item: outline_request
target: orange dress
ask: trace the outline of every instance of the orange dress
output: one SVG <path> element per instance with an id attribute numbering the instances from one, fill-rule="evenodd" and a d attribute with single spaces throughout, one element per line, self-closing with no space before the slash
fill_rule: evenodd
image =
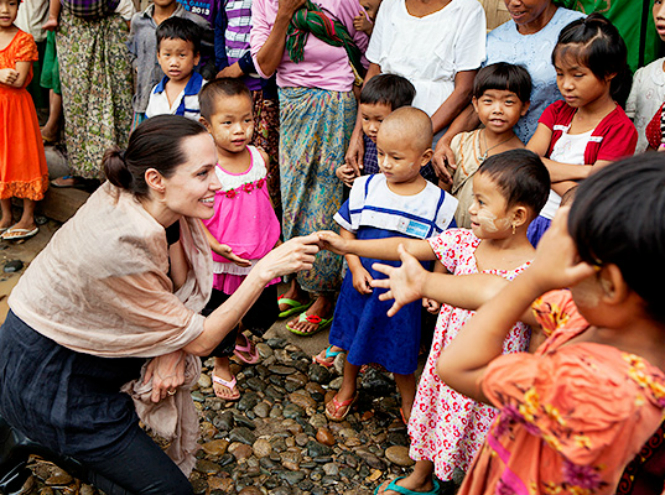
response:
<path id="1" fill-rule="evenodd" d="M 520 353 L 501 356 L 491 363 L 480 384 L 487 397 L 500 411 L 480 452 L 460 489 L 459 495 L 499 494 L 542 495 L 613 495 L 624 469 L 660 425 L 665 405 L 665 374 L 638 356 L 625 353 L 613 347 L 587 342 L 562 346 L 588 328 L 588 324 L 577 312 L 568 291 L 555 291 L 544 296 L 533 305 L 536 315 L 546 328 L 556 327 L 551 337 L 532 355 Z"/>
<path id="2" fill-rule="evenodd" d="M 16 88 L 0 83 L 0 199 L 15 197 L 41 201 L 48 186 L 48 170 L 36 111 L 31 97 L 25 88 L 32 78 L 32 68 L 22 88 Z M 15 68 L 17 62 L 38 61 L 37 47 L 31 35 L 19 30 L 7 47 L 0 51 L 0 68 Z"/>

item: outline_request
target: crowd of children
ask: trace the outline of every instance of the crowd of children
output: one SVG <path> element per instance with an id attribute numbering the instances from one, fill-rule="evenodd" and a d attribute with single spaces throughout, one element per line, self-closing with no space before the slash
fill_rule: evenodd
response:
<path id="1" fill-rule="evenodd" d="M 467 474 L 462 494 L 556 493 L 613 494 L 625 468 L 661 422 L 665 401 L 664 349 L 665 319 L 653 281 L 663 274 L 665 162 L 657 155 L 621 160 L 647 148 L 665 150 L 665 60 L 659 59 L 630 77 L 625 44 L 615 27 L 601 15 L 594 14 L 567 24 L 550 54 L 561 99 L 543 110 L 532 138 L 523 143 L 513 129 L 529 109 L 533 80 L 525 67 L 502 62 L 486 65 L 476 73 L 470 102 L 483 127 L 456 135 L 450 147 L 455 158 L 451 184 L 432 176 L 434 117 L 412 106 L 419 86 L 401 74 L 377 74 L 365 81 L 357 101 L 364 153 L 361 168 L 350 162 L 336 164 L 336 176 L 346 187 L 347 200 L 334 217 L 341 233 L 320 232 L 321 246 L 345 258 L 348 266 L 332 318 L 318 322 L 318 329 L 331 324 L 328 347 L 312 359 L 329 368 L 339 354 L 346 353 L 342 385 L 324 409 L 330 421 L 344 421 L 358 399 L 357 378 L 362 365 L 379 364 L 393 375 L 400 394 L 402 419 L 408 426 L 414 470 L 409 476 L 384 482 L 375 493 L 437 494 L 457 470 Z M 214 217 L 204 222 L 214 262 L 213 295 L 204 313 L 212 312 L 236 291 L 254 265 L 280 243 L 280 200 L 277 168 L 278 104 L 274 79 L 260 78 L 250 51 L 251 0 L 225 1 L 214 19 L 214 58 L 210 25 L 171 0 L 159 0 L 132 18 L 129 45 L 135 68 L 134 127 L 159 114 L 181 115 L 202 123 L 215 141 L 218 160 L 215 172 L 221 186 L 214 198 Z M 3 240 L 35 236 L 34 209 L 48 187 L 45 155 L 35 109 L 26 89 L 37 54 L 33 39 L 14 25 L 20 0 L 0 0 L 0 233 Z M 235 330 L 214 351 L 214 394 L 226 401 L 238 400 L 241 394 L 228 362 L 231 356 L 252 365 L 260 359 L 248 332 L 261 337 L 277 319 L 304 310 L 308 305 L 284 298 L 295 307 L 279 313 L 277 279 L 271 281 Z M 422 305 L 439 314 L 424 371 L 417 381 Z M 371 37 L 380 1 L 362 0 L 352 25 Z M 655 0 L 652 12 L 659 36 L 665 41 L 665 5 Z M 11 197 L 23 199 L 23 214 L 17 223 L 12 218 Z M 47 29 L 57 28 L 59 2 L 52 2 Z M 114 9 L 126 16 L 127 5 L 116 1 Z"/>

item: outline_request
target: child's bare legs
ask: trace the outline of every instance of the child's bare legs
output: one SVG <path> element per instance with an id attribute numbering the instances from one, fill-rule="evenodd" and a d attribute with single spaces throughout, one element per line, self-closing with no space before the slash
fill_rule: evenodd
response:
<path id="1" fill-rule="evenodd" d="M 213 389 L 216 396 L 222 399 L 231 400 L 237 400 L 240 396 L 238 389 L 235 386 L 231 387 L 214 381 L 215 376 L 225 381 L 231 383 L 234 377 L 230 369 L 230 361 L 228 356 L 222 357 L 215 357 L 215 360 L 213 372 Z"/>
<path id="2" fill-rule="evenodd" d="M 0 222 L 0 227 L 5 228 L 12 227 L 12 230 L 17 229 L 24 229 L 30 231 L 35 229 L 36 225 L 34 219 L 34 214 L 36 203 L 35 201 L 23 198 L 23 213 L 18 223 L 12 225 L 11 198 L 1 200 L 2 219 Z"/>
<path id="3" fill-rule="evenodd" d="M 434 487 L 433 482 L 434 465 L 431 461 L 425 460 L 416 461 L 413 472 L 408 476 L 396 482 L 397 485 L 411 491 L 420 492 L 425 492 L 432 491 Z M 389 481 L 385 481 L 380 487 L 377 493 L 388 495 L 399 495 L 398 493 L 392 490 L 386 490 L 386 488 L 390 483 Z"/>
<path id="4" fill-rule="evenodd" d="M 416 382 L 414 373 L 407 375 L 402 375 L 395 373 L 394 375 L 395 381 L 401 396 L 401 401 L 402 413 L 404 416 L 404 420 L 408 423 L 416 392 Z"/>
<path id="5" fill-rule="evenodd" d="M 329 418 L 343 419 L 347 414 L 352 405 L 349 401 L 352 401 L 356 394 L 357 388 L 356 382 L 360 367 L 352 364 L 347 361 L 345 363 L 343 373 L 343 382 L 334 399 L 326 404 L 326 411 Z M 339 404 L 343 404 L 348 401 L 348 405 L 338 406 Z M 336 400 L 337 405 L 334 404 Z"/>
<path id="6" fill-rule="evenodd" d="M 0 222 L 0 229 L 7 229 L 13 225 L 13 221 L 11 203 L 11 198 L 9 198 L 0 200 L 0 204 L 2 215 Z"/>
<path id="7" fill-rule="evenodd" d="M 427 460 L 416 461 L 413 472 L 408 476 L 396 482 L 397 485 L 409 490 L 417 492 L 427 492 L 433 490 L 433 480 L 434 466 L 432 462 Z M 401 395 L 402 409 L 405 419 L 408 423 L 416 392 L 416 383 L 414 374 L 404 375 L 394 374 L 395 380 Z M 384 490 L 390 482 L 386 482 L 381 485 L 378 494 L 397 495 L 393 490 Z"/>
<path id="8" fill-rule="evenodd" d="M 60 123 L 62 115 L 62 95 L 55 93 L 52 89 L 49 92 L 49 116 L 48 120 L 41 130 L 42 137 L 47 141 L 51 142 L 56 140 L 60 127 Z"/>

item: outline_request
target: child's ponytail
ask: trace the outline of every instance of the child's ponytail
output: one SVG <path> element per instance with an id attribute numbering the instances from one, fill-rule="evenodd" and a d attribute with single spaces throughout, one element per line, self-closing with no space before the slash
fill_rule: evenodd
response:
<path id="1" fill-rule="evenodd" d="M 613 76 L 610 86 L 610 93 L 612 97 L 619 105 L 624 106 L 630 92 L 632 81 L 632 74 L 627 62 L 627 49 L 624 41 L 617 29 L 610 21 L 600 14 L 593 13 L 585 18 L 579 19 L 570 23 L 561 31 L 556 45 L 552 53 L 552 63 L 555 64 L 556 57 L 563 57 L 567 54 L 574 57 L 585 66 L 600 80 Z"/>

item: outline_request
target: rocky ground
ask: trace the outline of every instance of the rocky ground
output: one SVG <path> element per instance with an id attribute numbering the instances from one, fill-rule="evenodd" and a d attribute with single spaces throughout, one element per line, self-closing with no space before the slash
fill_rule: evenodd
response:
<path id="1" fill-rule="evenodd" d="M 258 365 L 233 365 L 243 397 L 237 403 L 227 403 L 215 397 L 210 378 L 212 359 L 204 363 L 204 371 L 192 395 L 200 415 L 201 447 L 191 480 L 196 494 L 287 495 L 316 495 L 333 494 L 370 495 L 381 481 L 409 472 L 408 439 L 405 426 L 400 419 L 399 404 L 394 382 L 386 373 L 371 368 L 362 374 L 360 381 L 360 398 L 345 422 L 329 422 L 324 413 L 324 404 L 340 385 L 343 356 L 338 357 L 334 367 L 330 369 L 312 363 L 311 355 L 282 338 L 273 338 L 256 344 L 262 359 Z M 56 466 L 37 459 L 30 464 L 33 474 L 22 492 L 42 495 L 78 493 L 92 495 L 98 492 L 74 479 Z"/>

